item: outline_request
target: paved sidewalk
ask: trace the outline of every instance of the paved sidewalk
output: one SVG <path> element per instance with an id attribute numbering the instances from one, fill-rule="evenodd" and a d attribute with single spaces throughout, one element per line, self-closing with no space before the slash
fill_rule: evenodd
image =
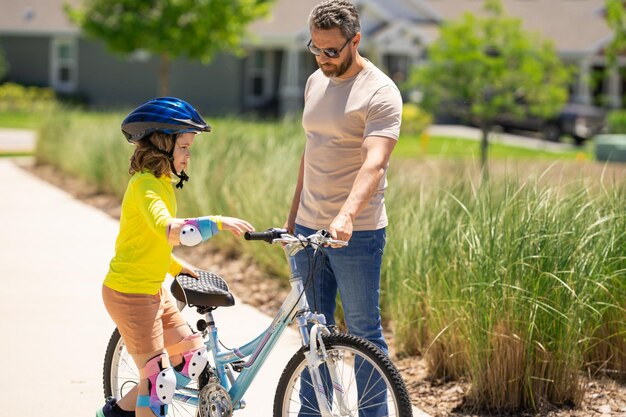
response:
<path id="1" fill-rule="evenodd" d="M 578 149 L 572 144 L 556 142 L 551 142 L 535 137 L 524 136 L 495 131 L 490 133 L 490 143 L 497 143 L 549 152 L 559 153 L 569 149 Z M 482 133 L 480 129 L 462 125 L 431 125 L 427 130 L 430 135 L 446 136 L 478 141 L 482 139 Z"/>
<path id="2" fill-rule="evenodd" d="M 41 417 L 93 416 L 96 408 L 103 403 L 102 382 L 102 366 L 106 345 L 114 326 L 103 306 L 100 296 L 102 279 L 107 271 L 118 230 L 118 222 L 96 209 L 79 202 L 67 194 L 19 168 L 11 159 L 0 159 L 0 274 L 5 282 L 0 295 L 0 332 L 3 336 L 0 353 L 4 360 L 0 382 L 0 402 L 3 416 Z M 236 417 L 270 417 L 276 383 L 284 366 L 299 347 L 299 338 L 293 330 L 289 330 L 269 359 L 245 397 L 248 407 L 235 413 Z M 268 326 L 271 319 L 253 308 L 238 301 L 235 307 L 217 310 L 215 314 L 222 338 L 230 346 L 239 345 L 255 336 Z M 426 416 L 415 409 L 414 416 Z M 186 315 L 194 314 L 188 308 Z"/>
<path id="3" fill-rule="evenodd" d="M 33 152 L 35 148 L 36 138 L 36 132 L 26 129 L 14 129 L 0 128 L 0 154 L 15 153 L 24 153 Z"/>
<path id="4" fill-rule="evenodd" d="M 4 280 L 4 289 L 0 293 L 0 332 L 3 336 L 0 354 L 5 359 L 0 380 L 0 402 L 3 416 L 41 417 L 91 416 L 103 402 L 102 383 L 102 366 L 106 345 L 114 326 L 103 306 L 100 296 L 101 282 L 107 271 L 118 229 L 118 223 L 103 213 L 74 199 L 69 195 L 20 169 L 10 160 L 0 158 L 0 217 L 1 221 L 0 244 L 0 275 Z M 273 352 L 245 397 L 249 407 L 236 413 L 237 417 L 270 416 L 274 390 L 283 367 L 299 347 L 299 337 L 290 329 L 280 342 L 280 348 Z M 215 315 L 222 337 L 228 345 L 239 345 L 257 335 L 270 324 L 271 319 L 250 306 L 238 302 L 235 307 L 216 310 Z M 189 308 L 185 313 L 199 319 Z"/>

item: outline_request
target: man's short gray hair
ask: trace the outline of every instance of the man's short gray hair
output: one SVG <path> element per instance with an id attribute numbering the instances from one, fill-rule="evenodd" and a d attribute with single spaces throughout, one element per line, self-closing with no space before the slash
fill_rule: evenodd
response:
<path id="1" fill-rule="evenodd" d="M 316 6 L 312 11 L 309 18 L 309 29 L 330 30 L 328 29 L 339 28 L 346 39 L 350 39 L 360 31 L 360 22 L 358 12 L 356 8 L 350 1 L 342 0 L 325 0 Z"/>

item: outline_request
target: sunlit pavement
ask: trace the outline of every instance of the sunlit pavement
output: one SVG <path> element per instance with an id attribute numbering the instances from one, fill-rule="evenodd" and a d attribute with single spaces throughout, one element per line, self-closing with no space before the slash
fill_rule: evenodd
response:
<path id="1" fill-rule="evenodd" d="M 15 153 L 24 153 L 33 152 L 35 148 L 36 138 L 36 134 L 34 131 L 25 129 L 12 129 L 0 128 L 0 154 Z"/>
<path id="2" fill-rule="evenodd" d="M 499 143 L 514 146 L 545 151 L 558 153 L 570 149 L 578 149 L 574 145 L 566 143 L 551 142 L 535 137 L 517 135 L 495 131 L 490 133 L 489 139 L 491 143 Z M 480 129 L 472 127 L 459 125 L 432 125 L 426 130 L 430 136 L 445 136 L 471 140 L 482 140 L 482 133 Z"/>

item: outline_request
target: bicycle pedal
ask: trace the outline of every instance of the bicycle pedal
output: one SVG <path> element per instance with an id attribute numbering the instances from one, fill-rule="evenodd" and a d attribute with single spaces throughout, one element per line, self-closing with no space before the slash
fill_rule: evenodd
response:
<path id="1" fill-rule="evenodd" d="M 241 360 L 239 361 L 238 361 L 231 363 L 232 368 L 235 372 L 239 373 L 243 370 L 245 363 L 245 361 Z"/>

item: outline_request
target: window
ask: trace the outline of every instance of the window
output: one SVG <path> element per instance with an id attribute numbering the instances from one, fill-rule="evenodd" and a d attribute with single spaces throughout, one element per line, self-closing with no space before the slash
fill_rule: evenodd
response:
<path id="1" fill-rule="evenodd" d="M 307 51 L 301 53 L 300 65 L 298 77 L 298 85 L 304 88 L 306 82 L 311 74 L 319 68 L 316 60 L 314 56 Z"/>
<path id="2" fill-rule="evenodd" d="M 390 77 L 396 84 L 400 84 L 406 80 L 408 75 L 409 69 L 409 58 L 405 55 L 401 55 L 389 54 L 384 57 L 384 63 Z"/>
<path id="3" fill-rule="evenodd" d="M 272 51 L 257 50 L 251 52 L 246 59 L 245 101 L 248 106 L 254 107 L 266 103 L 272 96 L 274 89 L 274 56 Z"/>
<path id="4" fill-rule="evenodd" d="M 151 57 L 151 53 L 144 49 L 138 49 L 128 55 L 127 58 L 129 62 L 138 63 L 147 63 Z"/>
<path id="5" fill-rule="evenodd" d="M 77 84 L 77 40 L 74 38 L 55 38 L 52 40 L 51 63 L 51 83 L 52 88 L 59 92 L 70 93 L 75 91 Z"/>

